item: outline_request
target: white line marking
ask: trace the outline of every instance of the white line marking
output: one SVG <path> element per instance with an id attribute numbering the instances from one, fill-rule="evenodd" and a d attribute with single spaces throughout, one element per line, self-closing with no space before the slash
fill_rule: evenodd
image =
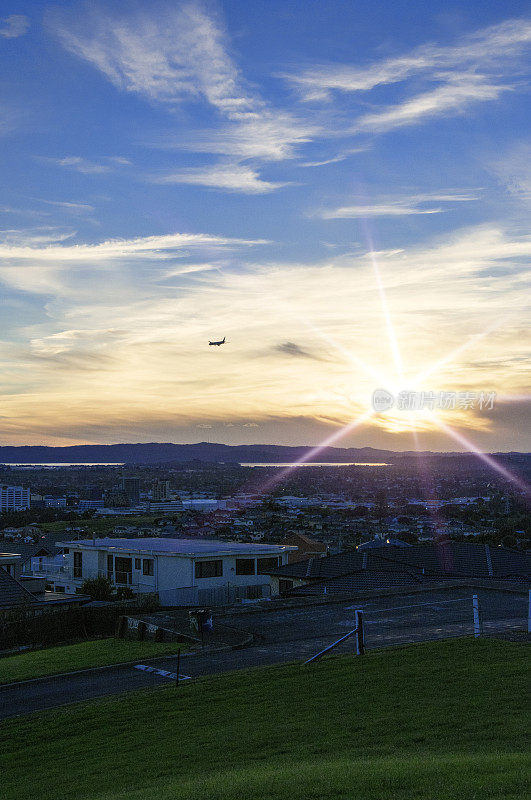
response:
<path id="1" fill-rule="evenodd" d="M 139 664 L 134 666 L 135 669 L 138 669 L 143 671 L 150 672 L 169 679 L 175 680 L 179 677 L 179 680 L 185 680 L 192 679 L 191 676 L 187 676 L 182 674 L 176 675 L 178 674 L 146 665 Z"/>

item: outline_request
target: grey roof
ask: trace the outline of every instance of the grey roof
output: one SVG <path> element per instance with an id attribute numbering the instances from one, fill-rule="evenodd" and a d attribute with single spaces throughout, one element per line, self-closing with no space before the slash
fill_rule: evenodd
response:
<path id="1" fill-rule="evenodd" d="M 389 589 L 413 586 L 427 586 L 434 582 L 432 578 L 427 579 L 423 576 L 387 571 L 367 570 L 352 575 L 315 582 L 290 590 L 289 595 L 318 595 L 327 594 L 377 589 Z"/>
<path id="2" fill-rule="evenodd" d="M 0 567 L 0 607 L 5 608 L 16 606 L 31 604 L 35 604 L 37 600 L 21 583 L 14 578 L 4 569 Z"/>
<path id="3" fill-rule="evenodd" d="M 28 542 L 13 540 L 0 539 L 0 548 L 11 553 L 21 555 L 21 564 L 23 564 L 33 557 L 42 553 L 43 555 L 50 556 L 56 555 L 60 549 L 56 544 L 57 534 L 47 535 L 36 543 L 34 542 Z"/>
<path id="4" fill-rule="evenodd" d="M 112 549 L 130 552 L 150 552 L 171 555 L 186 556 L 230 555 L 271 556 L 278 555 L 285 551 L 296 550 L 296 547 L 283 545 L 228 542 L 216 540 L 200 539 L 188 539 L 165 537 L 163 538 L 137 538 L 133 539 L 121 538 L 108 538 L 71 541 L 66 541 L 59 544 L 66 547 L 88 547 L 98 549 Z"/>
<path id="5" fill-rule="evenodd" d="M 361 552 L 357 550 L 348 551 L 324 558 L 312 558 L 283 566 L 271 571 L 273 575 L 311 580 L 335 579 L 370 570 L 437 577 L 478 577 L 503 579 L 512 577 L 529 578 L 531 572 L 529 555 L 524 552 L 486 545 L 463 542 L 444 541 L 415 545 L 407 548 L 388 546 L 384 548 L 376 548 Z"/>

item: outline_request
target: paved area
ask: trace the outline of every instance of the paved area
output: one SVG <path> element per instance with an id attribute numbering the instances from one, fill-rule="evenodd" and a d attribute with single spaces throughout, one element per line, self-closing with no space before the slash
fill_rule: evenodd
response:
<path id="1" fill-rule="evenodd" d="M 187 654 L 181 658 L 181 673 L 192 678 L 218 673 L 291 661 L 304 661 L 355 627 L 354 613 L 357 608 L 364 611 L 367 648 L 390 646 L 453 636 L 471 635 L 473 631 L 471 590 L 455 589 L 433 593 L 404 595 L 356 602 L 346 601 L 279 610 L 239 614 L 235 613 L 220 615 L 219 622 L 252 632 L 256 638 L 253 645 L 244 650 Z M 6 718 L 75 702 L 166 684 L 173 680 L 160 672 L 176 673 L 176 657 L 165 657 L 149 663 L 153 670 L 142 670 L 132 667 L 115 667 L 67 676 L 44 679 L 28 684 L 0 689 L 0 718 Z M 480 589 L 478 593 L 485 635 L 526 630 L 528 596 Z M 354 641 L 348 640 L 337 648 L 338 653 L 353 652 Z"/>

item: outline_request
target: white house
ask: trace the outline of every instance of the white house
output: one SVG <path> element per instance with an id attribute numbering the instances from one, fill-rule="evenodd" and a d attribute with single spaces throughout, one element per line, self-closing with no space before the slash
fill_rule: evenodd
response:
<path id="1" fill-rule="evenodd" d="M 296 550 L 295 546 L 229 542 L 199 539 L 143 538 L 106 538 L 62 542 L 56 545 L 66 549 L 60 566 L 57 561 L 41 564 L 41 569 L 56 591 L 76 592 L 86 579 L 102 576 L 108 577 L 116 587 L 129 587 L 136 593 L 148 592 L 157 593 L 162 605 L 183 605 L 212 604 L 264 597 L 270 595 L 270 570 L 287 563 L 289 551 Z"/>

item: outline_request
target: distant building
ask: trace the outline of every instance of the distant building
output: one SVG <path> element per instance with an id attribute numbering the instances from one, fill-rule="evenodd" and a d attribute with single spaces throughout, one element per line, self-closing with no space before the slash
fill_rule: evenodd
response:
<path id="1" fill-rule="evenodd" d="M 101 498 L 97 499 L 83 499 L 79 501 L 78 508 L 79 511 L 95 510 L 104 508 L 104 500 Z"/>
<path id="2" fill-rule="evenodd" d="M 132 506 L 139 503 L 140 497 L 140 478 L 128 477 L 121 478 L 120 487 L 123 494 Z"/>
<path id="3" fill-rule="evenodd" d="M 178 512 L 183 511 L 183 505 L 182 500 L 179 499 L 175 500 L 170 500 L 155 502 L 157 501 L 149 501 L 146 505 L 146 510 L 149 512 Z"/>
<path id="4" fill-rule="evenodd" d="M 159 502 L 164 501 L 169 499 L 169 481 L 156 481 L 152 488 L 151 497 L 153 502 Z"/>
<path id="5" fill-rule="evenodd" d="M 46 508 L 66 508 L 67 502 L 66 497 L 54 497 L 48 495 L 44 497 L 44 503 Z"/>
<path id="6" fill-rule="evenodd" d="M 12 486 L 2 485 L 0 488 L 0 512 L 14 512 L 29 509 L 31 504 L 30 495 L 30 490 L 26 489 L 21 486 Z"/>

